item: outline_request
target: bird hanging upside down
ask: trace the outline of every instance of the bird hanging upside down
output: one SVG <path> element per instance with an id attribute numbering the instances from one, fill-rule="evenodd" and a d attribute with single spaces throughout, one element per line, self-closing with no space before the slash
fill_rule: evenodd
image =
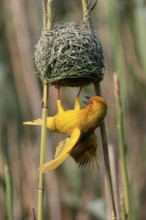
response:
<path id="1" fill-rule="evenodd" d="M 96 161 L 96 157 L 97 141 L 96 137 L 94 133 L 95 129 L 100 126 L 101 121 L 103 120 L 106 115 L 107 111 L 107 107 L 106 103 L 102 97 L 97 96 L 89 97 L 85 97 L 88 99 L 88 103 L 84 109 L 81 109 L 78 95 L 75 100 L 75 105 L 73 110 L 69 110 L 65 111 L 62 106 L 59 98 L 57 101 L 58 113 L 53 117 L 47 117 L 47 127 L 49 130 L 68 135 L 68 137 L 59 143 L 56 149 L 55 157 L 53 160 L 46 163 L 41 166 L 40 169 L 41 172 L 47 172 L 52 170 L 58 167 L 68 156 L 72 156 L 77 163 L 81 166 L 87 165 L 92 161 Z M 24 122 L 24 124 L 29 125 L 42 125 L 42 119 L 38 119 L 31 122 Z"/>

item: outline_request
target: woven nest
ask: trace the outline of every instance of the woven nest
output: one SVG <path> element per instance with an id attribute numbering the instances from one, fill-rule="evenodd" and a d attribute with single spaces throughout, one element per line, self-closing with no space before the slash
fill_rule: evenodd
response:
<path id="1" fill-rule="evenodd" d="M 82 24 L 74 23 L 55 23 L 51 30 L 47 30 L 43 31 L 39 41 L 35 47 L 34 56 L 34 61 L 36 69 L 37 74 L 42 80 L 46 79 L 49 83 L 53 85 L 70 86 L 80 86 L 82 82 L 84 85 L 87 84 L 99 82 L 103 79 L 104 71 L 104 67 L 102 46 L 92 30 L 88 27 L 86 27 Z"/>

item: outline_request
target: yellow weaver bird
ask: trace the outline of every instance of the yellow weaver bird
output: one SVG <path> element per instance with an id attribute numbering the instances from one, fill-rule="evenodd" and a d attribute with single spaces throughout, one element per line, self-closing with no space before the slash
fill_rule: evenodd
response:
<path id="1" fill-rule="evenodd" d="M 69 155 L 73 157 L 76 162 L 81 166 L 86 165 L 92 161 L 96 161 L 96 157 L 97 141 L 96 136 L 94 133 L 95 129 L 100 126 L 101 121 L 103 120 L 106 115 L 107 111 L 107 107 L 106 103 L 102 97 L 96 96 L 91 97 L 86 97 L 88 101 L 86 107 L 81 110 L 79 97 L 77 96 L 75 100 L 75 105 L 73 110 L 69 110 L 65 111 L 62 106 L 60 99 L 57 99 L 58 112 L 55 116 L 47 118 L 47 127 L 49 130 L 57 132 L 68 135 L 66 139 L 60 142 L 56 149 L 55 157 L 53 160 L 46 163 L 41 166 L 40 169 L 41 172 L 47 172 L 52 170 L 58 167 Z M 24 124 L 29 125 L 42 125 L 42 119 L 38 119 L 31 122 L 24 122 Z"/>

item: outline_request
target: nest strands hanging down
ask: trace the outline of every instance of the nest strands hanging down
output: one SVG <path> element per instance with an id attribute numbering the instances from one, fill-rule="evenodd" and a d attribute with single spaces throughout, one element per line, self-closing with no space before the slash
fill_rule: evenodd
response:
<path id="1" fill-rule="evenodd" d="M 38 43 L 35 47 L 34 56 L 34 61 L 36 69 L 37 74 L 42 80 L 46 79 L 49 83 L 53 85 L 70 86 L 80 86 L 83 82 L 85 86 L 91 83 L 99 82 L 103 79 L 104 73 L 104 69 L 103 54 L 102 47 L 99 41 L 96 37 L 94 32 L 90 27 L 86 27 L 82 24 L 76 23 L 65 23 L 54 23 L 51 30 L 43 30 L 40 38 Z"/>

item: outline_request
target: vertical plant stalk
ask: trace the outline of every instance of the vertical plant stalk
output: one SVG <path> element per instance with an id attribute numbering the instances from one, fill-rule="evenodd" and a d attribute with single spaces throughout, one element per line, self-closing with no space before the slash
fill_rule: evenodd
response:
<path id="1" fill-rule="evenodd" d="M 53 13 L 52 6 L 53 0 L 48 0 L 47 5 L 47 24 L 46 25 L 48 30 L 51 29 L 53 21 Z"/>
<path id="2" fill-rule="evenodd" d="M 41 141 L 40 158 L 40 165 L 41 165 L 45 162 L 46 146 L 46 131 L 47 123 L 48 105 L 48 84 L 45 80 L 44 82 L 43 89 L 43 101 L 42 118 L 42 124 L 41 137 Z M 38 196 L 38 220 L 42 220 L 44 219 L 43 216 L 44 198 L 44 173 L 40 172 L 39 173 L 39 179 Z"/>
<path id="3" fill-rule="evenodd" d="M 44 79 L 43 86 L 43 95 L 42 114 L 42 125 L 41 136 L 41 140 L 40 159 L 40 165 L 41 165 L 45 162 L 46 146 L 46 137 L 47 129 L 46 131 L 47 124 L 48 106 L 48 82 L 45 80 Z M 38 197 L 38 220 L 42 220 L 44 219 L 43 215 L 44 209 L 43 211 L 44 205 L 44 173 L 40 172 L 39 173 L 39 178 Z M 52 24 L 51 25 L 52 19 L 52 14 L 51 12 L 52 8 L 51 6 L 52 0 L 47 0 L 49 1 L 43 0 L 42 0 L 43 12 L 43 26 L 44 30 L 47 29 L 49 30 L 51 28 Z"/>
<path id="4" fill-rule="evenodd" d="M 120 200 L 121 214 L 121 220 L 127 220 L 125 209 L 124 199 L 123 194 L 123 192 L 121 192 L 120 196 Z"/>
<path id="5" fill-rule="evenodd" d="M 109 151 L 110 162 L 111 168 L 112 179 L 114 194 L 115 201 L 116 211 L 117 219 L 119 220 L 121 219 L 120 216 L 121 215 L 120 210 L 120 206 L 119 199 L 120 201 L 119 195 L 118 178 L 117 163 L 119 162 L 116 162 L 116 157 L 115 148 L 111 143 L 108 147 Z"/>
<path id="6" fill-rule="evenodd" d="M 87 0 L 89 1 L 85 0 L 82 0 L 82 4 L 83 16 L 83 23 L 85 26 L 88 25 L 86 26 L 90 25 L 91 30 L 92 28 L 92 24 L 91 20 L 90 13 L 95 7 L 97 3 L 97 0 L 94 0 L 93 4 L 89 4 L 93 2 L 90 0 L 91 1 Z"/>
<path id="7" fill-rule="evenodd" d="M 87 0 L 82 0 L 82 3 L 83 15 L 85 15 L 88 9 L 88 7 Z"/>
<path id="8" fill-rule="evenodd" d="M 126 159 L 126 148 L 125 143 L 124 126 L 123 113 L 122 109 L 122 105 L 120 91 L 120 86 L 118 76 L 115 72 L 114 76 L 114 80 L 115 96 L 117 108 L 117 121 L 118 137 L 119 141 L 120 159 L 121 167 L 122 177 L 124 198 L 125 210 L 126 214 L 128 218 L 129 220 L 131 215 L 130 210 L 130 197 L 129 184 L 128 175 Z"/>
<path id="9" fill-rule="evenodd" d="M 5 176 L 6 192 L 6 202 L 7 212 L 8 220 L 12 220 L 13 218 L 13 183 L 11 174 L 9 170 L 8 166 L 5 166 L 4 170 Z"/>
<path id="10" fill-rule="evenodd" d="M 47 18 L 48 20 L 47 11 L 47 0 L 42 0 L 42 4 L 43 18 L 43 28 L 46 29 L 47 27 Z"/>
<path id="11" fill-rule="evenodd" d="M 111 172 L 109 156 L 108 147 L 106 131 L 105 123 L 103 120 L 100 125 L 101 138 L 102 140 L 103 151 L 105 166 L 106 173 L 107 179 L 108 184 L 110 192 L 112 204 L 113 213 L 112 218 L 112 220 L 116 220 L 117 219 L 116 214 L 116 208 L 114 198 L 114 194 L 112 181 Z M 95 84 L 94 87 L 95 87 L 95 91 L 98 96 L 101 96 L 100 85 Z"/>
<path id="12" fill-rule="evenodd" d="M 126 77 L 125 72 L 124 57 L 123 53 L 122 44 L 121 31 L 123 27 L 120 27 L 120 25 L 119 20 L 120 16 L 118 13 L 117 7 L 118 4 L 116 0 L 109 0 L 107 1 L 108 13 L 108 18 L 109 24 L 112 30 L 111 35 L 111 41 L 113 53 L 113 58 L 112 56 L 114 68 L 115 69 L 120 72 L 119 73 L 122 81 L 122 87 L 121 85 L 122 92 L 125 96 L 127 88 L 127 83 L 126 85 L 127 80 L 124 78 Z M 122 22 L 123 24 L 123 19 Z"/>

